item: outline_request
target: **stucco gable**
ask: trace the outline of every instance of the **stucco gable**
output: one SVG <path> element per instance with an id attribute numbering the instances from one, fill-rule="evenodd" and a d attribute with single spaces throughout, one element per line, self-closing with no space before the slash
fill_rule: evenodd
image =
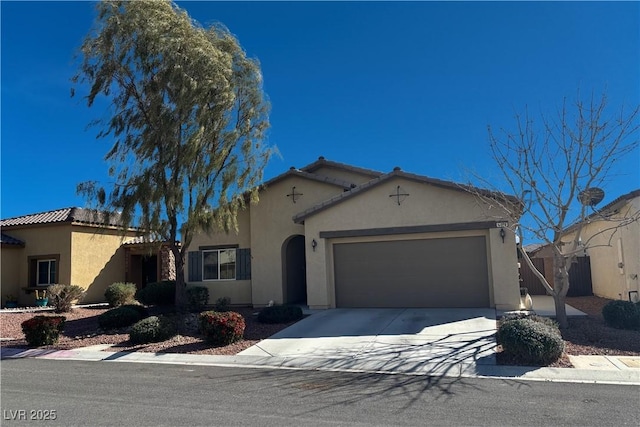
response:
<path id="1" fill-rule="evenodd" d="M 377 178 L 356 187 L 347 192 L 338 195 L 322 202 L 292 217 L 295 223 L 302 223 L 305 219 L 331 207 L 357 196 L 367 191 L 391 180 L 395 178 L 402 178 L 411 181 L 434 186 L 471 195 L 470 190 L 481 194 L 485 196 L 506 197 L 486 190 L 473 188 L 469 186 L 410 173 L 405 172 L 396 166 L 392 172 L 382 175 Z M 511 196 L 506 196 L 513 202 L 517 202 L 516 198 Z"/>

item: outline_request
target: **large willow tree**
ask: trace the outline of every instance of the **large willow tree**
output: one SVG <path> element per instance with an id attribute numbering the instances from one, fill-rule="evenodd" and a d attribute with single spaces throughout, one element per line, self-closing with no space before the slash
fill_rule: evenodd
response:
<path id="1" fill-rule="evenodd" d="M 108 138 L 113 145 L 106 155 L 111 182 L 104 184 L 93 181 L 80 184 L 77 189 L 102 209 L 120 214 L 124 226 L 138 225 L 149 236 L 166 241 L 175 258 L 176 280 L 176 304 L 183 307 L 185 300 L 184 259 L 194 234 L 218 227 L 228 230 L 237 227 L 236 216 L 247 200 L 247 194 L 257 198 L 256 188 L 271 151 L 263 142 L 268 125 L 269 106 L 262 89 L 262 78 L 258 62 L 247 57 L 237 39 L 219 24 L 205 29 L 170 1 L 104 1 L 97 4 L 97 17 L 94 26 L 82 44 L 80 69 L 73 79 L 75 86 L 87 90 L 86 100 L 89 107 L 103 98 L 111 105 L 106 116 L 93 122 L 100 127 L 98 138 Z"/>

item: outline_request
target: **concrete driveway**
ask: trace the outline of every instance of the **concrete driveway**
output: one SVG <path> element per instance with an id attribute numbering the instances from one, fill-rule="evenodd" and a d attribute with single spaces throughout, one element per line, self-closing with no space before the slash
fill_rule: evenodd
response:
<path id="1" fill-rule="evenodd" d="M 243 351 L 239 355 L 287 358 L 326 359 L 330 367 L 343 368 L 366 361 L 369 366 L 386 372 L 400 366 L 405 373 L 413 367 L 422 371 L 427 364 L 434 368 L 458 364 L 495 364 L 495 350 L 496 314 L 494 309 L 331 309 L 314 314 L 267 339 Z"/>

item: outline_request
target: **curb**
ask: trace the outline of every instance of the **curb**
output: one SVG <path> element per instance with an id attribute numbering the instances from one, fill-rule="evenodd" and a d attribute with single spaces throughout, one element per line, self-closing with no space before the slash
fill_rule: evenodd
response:
<path id="1" fill-rule="evenodd" d="M 394 364 L 384 360 L 369 359 L 331 359 L 307 357 L 301 358 L 236 355 L 232 356 L 203 355 L 168 353 L 120 352 L 102 351 L 95 346 L 91 348 L 66 350 L 24 349 L 5 347 L 1 348 L 0 359 L 5 360 L 28 358 L 37 358 L 57 360 L 95 361 L 114 362 L 149 363 L 229 367 L 327 371 L 338 372 L 352 372 L 461 378 L 488 378 L 508 380 L 610 384 L 640 386 L 640 370 L 603 370 L 490 365 L 464 362 L 452 363 L 400 363 Z"/>

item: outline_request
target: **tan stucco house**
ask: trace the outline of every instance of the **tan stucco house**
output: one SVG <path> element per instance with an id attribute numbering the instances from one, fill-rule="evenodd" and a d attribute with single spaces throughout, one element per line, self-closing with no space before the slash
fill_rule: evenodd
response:
<path id="1" fill-rule="evenodd" d="M 506 225 L 513 220 L 495 206 L 490 206 L 459 184 L 404 172 L 397 168 L 387 174 L 331 161 L 322 158 L 301 169 L 293 168 L 265 183 L 259 194 L 260 201 L 240 213 L 238 233 L 201 234 L 193 239 L 187 261 L 187 280 L 190 285 L 207 286 L 211 301 L 227 295 L 233 304 L 265 305 L 272 301 L 279 303 L 304 303 L 315 309 L 339 307 L 493 307 L 507 310 L 519 307 L 519 288 L 515 238 Z"/>
<path id="2" fill-rule="evenodd" d="M 65 208 L 56 210 L 0 220 L 1 236 L 1 288 L 3 306 L 8 294 L 16 296 L 20 305 L 33 305 L 36 290 L 42 290 L 55 283 L 78 285 L 86 289 L 85 303 L 104 301 L 105 288 L 114 282 L 131 281 L 143 287 L 147 282 L 165 278 L 170 272 L 162 265 L 168 265 L 167 252 L 156 248 L 151 250 L 136 237 L 136 230 L 132 229 L 125 231 L 119 226 L 117 216 L 108 216 L 89 209 L 75 208 Z"/>
<path id="3" fill-rule="evenodd" d="M 583 226 L 581 239 L 587 247 L 586 252 L 590 259 L 593 293 L 604 298 L 640 301 L 640 247 L 640 188 L 618 197 L 589 216 Z M 578 223 L 569 228 L 563 240 L 569 241 L 573 239 Z"/>

